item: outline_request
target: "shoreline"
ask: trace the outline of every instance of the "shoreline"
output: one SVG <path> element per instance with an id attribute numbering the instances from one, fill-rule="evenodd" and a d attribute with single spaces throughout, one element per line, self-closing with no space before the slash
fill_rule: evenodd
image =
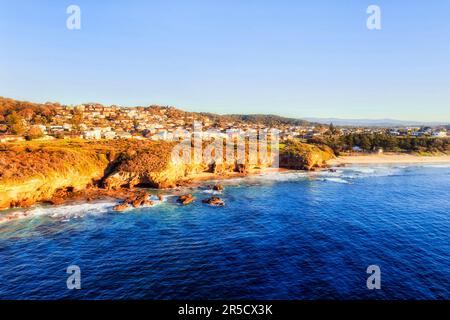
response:
<path id="1" fill-rule="evenodd" d="M 337 157 L 328 161 L 328 165 L 332 166 L 347 165 L 352 165 L 356 164 L 367 165 L 395 164 L 427 164 L 450 163 L 450 155 L 434 155 L 430 156 L 420 155 L 407 154 L 403 153 L 384 153 L 382 154 L 372 154 L 350 155 L 346 155 Z"/>
<path id="2" fill-rule="evenodd" d="M 182 188 L 194 189 L 199 188 L 206 182 L 217 182 L 235 178 L 243 178 L 263 174 L 278 172 L 285 172 L 290 170 L 282 168 L 278 168 L 267 167 L 265 168 L 251 169 L 246 173 L 230 172 L 219 174 L 206 172 L 198 173 L 188 176 L 181 180 L 179 185 L 174 188 L 164 189 L 140 187 L 129 189 L 124 188 L 119 190 L 108 190 L 96 187 L 68 195 L 62 196 L 55 196 L 53 199 L 58 201 L 39 201 L 30 206 L 11 208 L 0 210 L 0 224 L 6 222 L 28 217 L 28 211 L 33 209 L 40 205 L 44 204 L 55 208 L 68 205 L 87 203 L 93 203 L 97 201 L 112 201 L 118 204 L 124 201 L 124 199 L 132 197 L 136 198 L 143 193 L 150 195 L 156 195 L 161 194 L 165 197 L 172 195 L 178 196 L 182 195 Z M 4 212 L 13 209 L 19 209 L 25 211 L 13 212 Z M 154 190 L 153 194 L 148 192 L 149 189 Z"/>
<path id="3" fill-rule="evenodd" d="M 271 173 L 283 172 L 292 171 L 285 168 L 278 168 L 266 167 L 268 168 L 251 169 L 246 173 L 233 172 L 229 172 L 221 174 L 217 174 L 208 172 L 197 173 L 189 176 L 181 180 L 181 186 L 194 188 L 199 186 L 202 182 L 215 181 L 220 181 L 237 178 L 241 178 L 250 177 L 256 175 Z"/>
<path id="4" fill-rule="evenodd" d="M 17 220 L 28 216 L 28 210 L 35 208 L 39 205 L 46 204 L 50 207 L 59 207 L 67 205 L 90 203 L 94 203 L 98 201 L 111 201 L 119 203 L 128 197 L 136 197 L 144 192 L 154 196 L 162 194 L 164 198 L 171 194 L 177 196 L 181 195 L 182 188 L 187 188 L 194 189 L 202 187 L 204 183 L 211 182 L 220 183 L 220 181 L 236 178 L 244 178 L 259 175 L 263 175 L 271 173 L 280 173 L 292 171 L 302 171 L 309 172 L 304 170 L 292 170 L 284 168 L 277 168 L 268 167 L 264 168 L 252 169 L 245 173 L 231 172 L 219 174 L 206 172 L 198 173 L 191 175 L 180 181 L 180 183 L 176 188 L 166 189 L 159 189 L 155 188 L 156 193 L 148 193 L 148 188 L 138 188 L 114 190 L 107 190 L 99 188 L 94 188 L 86 190 L 63 197 L 57 197 L 58 201 L 52 203 L 49 201 L 38 202 L 31 206 L 27 207 L 18 207 L 9 209 L 21 209 L 25 211 L 0 213 L 0 224 L 9 221 Z M 384 154 L 347 155 L 338 157 L 328 161 L 326 166 L 317 170 L 319 171 L 326 171 L 333 167 L 349 165 L 371 165 L 394 164 L 433 164 L 446 163 L 450 164 L 450 155 L 429 156 L 425 156 L 406 154 L 389 153 Z"/>
<path id="5" fill-rule="evenodd" d="M 423 164 L 450 164 L 450 155 L 435 155 L 429 156 L 400 153 L 385 153 L 381 154 L 368 154 L 346 155 L 341 156 L 328 160 L 326 166 L 312 171 L 328 170 L 333 167 L 352 165 L 365 165 L 402 164 L 408 165 Z M 149 188 L 133 188 L 129 189 L 109 190 L 95 187 L 93 188 L 84 190 L 68 195 L 56 195 L 51 199 L 57 201 L 41 201 L 34 203 L 37 205 L 45 203 L 57 207 L 63 205 L 69 205 L 75 203 L 91 202 L 95 201 L 110 200 L 119 202 L 128 197 L 135 197 L 142 191 Z M 180 180 L 179 184 L 176 188 L 168 189 L 162 189 L 154 188 L 161 191 L 157 193 L 173 192 L 179 193 L 183 187 L 194 189 L 200 187 L 206 182 L 218 182 L 230 179 L 250 177 L 257 175 L 263 175 L 271 173 L 279 173 L 291 171 L 306 171 L 304 170 L 295 170 L 283 168 L 261 167 L 263 168 L 251 169 L 245 173 L 233 172 L 220 173 L 222 174 L 203 172 L 192 174 Z M 10 217 L 0 214 L 0 224 L 5 218 L 14 220 L 14 217 Z M 15 207 L 22 209 L 29 209 L 36 206 L 31 204 L 31 206 Z"/>

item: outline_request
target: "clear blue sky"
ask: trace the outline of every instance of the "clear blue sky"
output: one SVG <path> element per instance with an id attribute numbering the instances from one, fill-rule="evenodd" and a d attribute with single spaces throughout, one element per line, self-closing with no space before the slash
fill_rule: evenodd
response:
<path id="1" fill-rule="evenodd" d="M 0 95 L 39 102 L 54 101 L 70 104 L 93 101 L 107 104 L 138 105 L 161 104 L 175 105 L 186 110 L 225 113 L 271 113 L 299 117 L 385 118 L 450 121 L 450 0 L 406 1 L 321 0 L 313 1 L 288 0 L 156 1 L 119 0 L 109 1 L 0 0 Z M 366 27 L 366 10 L 369 4 L 378 4 L 382 11 L 382 31 L 369 31 Z M 66 7 L 74 3 L 81 7 L 81 30 L 71 31 L 66 28 Z"/>

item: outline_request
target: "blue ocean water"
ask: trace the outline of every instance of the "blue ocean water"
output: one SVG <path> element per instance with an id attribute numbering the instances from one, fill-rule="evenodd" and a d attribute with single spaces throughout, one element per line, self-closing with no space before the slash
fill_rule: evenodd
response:
<path id="1" fill-rule="evenodd" d="M 112 202 L 87 203 L 61 207 L 40 207 L 32 209 L 28 218 L 0 224 L 0 299 L 296 299 L 450 299 L 450 165 L 426 165 L 422 166 L 383 166 L 339 168 L 338 172 L 305 173 L 299 172 L 280 173 L 225 181 L 225 189 L 220 195 L 226 202 L 225 207 L 211 207 L 200 202 L 211 195 L 209 190 L 180 190 L 193 192 L 198 200 L 185 207 L 175 204 L 175 196 L 154 207 L 131 210 L 124 213 L 111 212 Z M 81 290 L 68 290 L 66 285 L 68 265 L 78 265 L 81 269 Z M 366 267 L 375 264 L 381 268 L 381 290 L 368 290 Z"/>

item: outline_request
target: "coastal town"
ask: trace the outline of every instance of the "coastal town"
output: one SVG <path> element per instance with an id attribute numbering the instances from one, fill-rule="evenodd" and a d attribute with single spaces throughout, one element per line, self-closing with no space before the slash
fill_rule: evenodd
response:
<path id="1" fill-rule="evenodd" d="M 350 134 L 384 134 L 394 137 L 419 137 L 442 138 L 450 136 L 450 125 L 436 126 L 405 126 L 391 127 L 335 126 L 276 116 L 253 115 L 248 116 L 234 115 L 220 115 L 205 113 L 186 112 L 171 106 L 164 106 L 152 105 L 145 107 L 138 107 L 106 106 L 96 103 L 91 103 L 76 105 L 63 105 L 56 103 L 37 104 L 1 98 L 0 105 L 0 129 L 0 142 L 8 142 L 35 139 L 45 140 L 58 139 L 84 139 L 89 140 L 112 139 L 148 139 L 158 141 L 176 141 L 196 130 L 203 132 L 208 132 L 208 138 L 215 135 L 222 136 L 250 131 L 267 132 L 272 129 L 277 129 L 280 141 L 297 138 L 305 140 L 324 136 L 331 133 L 335 136 L 344 136 Z"/>

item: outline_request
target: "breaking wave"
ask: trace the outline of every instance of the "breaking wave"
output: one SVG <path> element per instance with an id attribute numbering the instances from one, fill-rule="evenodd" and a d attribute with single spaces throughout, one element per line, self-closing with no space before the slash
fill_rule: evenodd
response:
<path id="1" fill-rule="evenodd" d="M 0 215 L 0 224 L 11 221 L 26 219 L 30 219 L 38 217 L 46 217 L 56 219 L 63 221 L 67 221 L 71 219 L 77 219 L 89 215 L 93 216 L 100 215 L 112 212 L 114 206 L 120 202 L 118 201 L 94 201 L 96 202 L 69 204 L 61 206 L 49 206 L 41 205 L 28 209 L 19 209 Z M 166 202 L 173 195 L 165 195 L 161 201 L 156 195 L 151 195 L 149 199 L 153 201 L 153 205 L 149 206 L 144 206 L 145 208 L 149 208 L 160 205 Z M 130 207 L 129 210 L 133 210 L 136 208 Z"/>
<path id="2" fill-rule="evenodd" d="M 30 209 L 10 212 L 4 215 L 0 218 L 0 223 L 16 220 L 27 219 L 44 216 L 62 220 L 66 220 L 80 218 L 87 215 L 98 215 L 107 213 L 111 211 L 116 202 L 112 202 L 110 201 L 106 202 L 98 202 L 74 204 L 59 206 L 60 207 L 52 206 L 38 206 Z"/>

